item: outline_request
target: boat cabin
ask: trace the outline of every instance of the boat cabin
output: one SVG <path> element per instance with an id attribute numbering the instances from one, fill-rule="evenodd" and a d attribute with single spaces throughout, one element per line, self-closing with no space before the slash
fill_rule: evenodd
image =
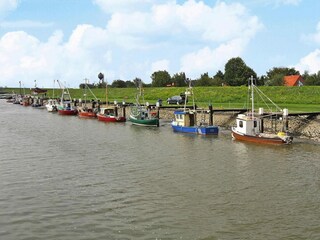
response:
<path id="1" fill-rule="evenodd" d="M 57 105 L 58 103 L 56 99 L 49 99 L 48 101 L 48 105 Z"/>
<path id="2" fill-rule="evenodd" d="M 136 114 L 134 114 L 136 118 L 137 119 L 141 120 L 145 120 L 149 119 L 153 117 L 151 113 L 148 111 L 149 110 L 145 108 L 140 106 L 140 107 L 134 109 L 134 112 L 135 110 Z"/>
<path id="3" fill-rule="evenodd" d="M 71 101 L 67 101 L 63 103 L 63 105 L 64 109 L 69 110 L 71 110 L 72 106 L 71 105 Z"/>
<path id="4" fill-rule="evenodd" d="M 197 120 L 196 121 L 196 116 L 195 112 L 189 111 L 176 111 L 174 112 L 175 120 L 175 125 L 178 126 L 182 126 L 186 127 L 193 126 L 196 124 Z"/>
<path id="5" fill-rule="evenodd" d="M 105 108 L 101 109 L 101 113 L 107 116 L 117 116 L 118 112 L 117 114 L 117 109 L 113 107 L 107 107 L 109 108 Z"/>
<path id="6" fill-rule="evenodd" d="M 261 119 L 259 118 L 248 116 L 247 116 L 243 114 L 239 114 L 237 118 L 236 119 L 236 131 L 239 133 L 247 135 L 255 135 L 260 133 L 262 124 L 261 123 Z"/>

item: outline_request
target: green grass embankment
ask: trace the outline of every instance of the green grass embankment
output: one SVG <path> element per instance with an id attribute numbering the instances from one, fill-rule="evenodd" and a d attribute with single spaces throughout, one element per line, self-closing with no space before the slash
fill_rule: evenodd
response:
<path id="1" fill-rule="evenodd" d="M 287 87 L 279 86 L 263 86 L 258 88 L 275 103 L 282 108 L 288 108 L 290 112 L 305 112 L 320 111 L 320 86 Z M 195 87 L 193 90 L 196 104 L 201 107 L 206 107 L 210 104 L 212 104 L 214 108 L 245 108 L 248 101 L 248 89 L 245 85 L 238 87 Z M 154 104 L 158 99 L 162 99 L 165 106 L 167 98 L 185 92 L 185 87 L 164 87 L 162 88 L 144 88 L 144 95 L 145 101 Z M 134 88 L 108 88 L 108 101 L 129 102 L 135 102 L 135 96 L 138 91 Z M 83 93 L 83 89 L 69 89 L 72 98 L 84 99 Z M 91 89 L 98 99 L 105 101 L 105 89 Z M 262 107 L 266 108 L 256 93 L 256 107 Z M 2 89 L 7 92 L 15 91 L 17 94 L 21 90 L 14 88 Z M 55 97 L 59 97 L 61 94 L 61 89 L 54 89 Z M 53 93 L 52 89 L 48 89 L 47 96 L 52 97 Z M 25 89 L 22 93 L 25 91 L 26 95 L 30 93 L 30 89 Z M 88 99 L 92 98 L 89 92 L 87 93 Z"/>

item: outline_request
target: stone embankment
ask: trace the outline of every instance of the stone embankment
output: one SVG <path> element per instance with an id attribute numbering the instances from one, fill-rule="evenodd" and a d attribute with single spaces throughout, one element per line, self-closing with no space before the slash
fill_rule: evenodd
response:
<path id="1" fill-rule="evenodd" d="M 298 117 L 296 116 L 294 117 L 289 117 L 289 132 L 292 133 L 294 137 L 309 139 L 320 142 L 320 115 L 313 119 L 309 119 L 303 116 Z M 231 129 L 231 127 L 235 125 L 235 120 L 238 113 L 234 112 L 235 113 L 214 113 L 214 124 L 227 129 Z M 281 131 L 282 127 L 283 127 L 282 122 L 273 120 L 273 121 L 266 119 L 265 118 L 264 125 L 266 131 L 272 129 L 276 129 L 276 131 Z M 173 109 L 160 109 L 160 119 L 171 120 L 174 118 Z M 208 122 L 208 114 L 204 114 L 202 117 L 200 113 L 200 118 L 198 117 L 198 121 L 204 119 Z"/>

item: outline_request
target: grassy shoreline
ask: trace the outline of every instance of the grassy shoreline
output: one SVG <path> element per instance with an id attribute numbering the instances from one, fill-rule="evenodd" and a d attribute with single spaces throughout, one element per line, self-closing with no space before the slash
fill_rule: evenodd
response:
<path id="1" fill-rule="evenodd" d="M 287 87 L 281 86 L 263 86 L 258 88 L 281 108 L 288 108 L 290 112 L 315 112 L 320 111 L 320 86 Z M 237 87 L 194 87 L 194 95 L 196 104 L 200 107 L 206 107 L 210 104 L 212 104 L 214 108 L 245 108 L 248 101 L 248 88 L 245 86 L 241 86 Z M 174 95 L 178 95 L 185 91 L 185 87 L 164 87 L 160 88 L 144 88 L 144 97 L 145 101 L 154 104 L 158 99 L 162 99 L 164 105 L 167 105 L 166 99 Z M 108 101 L 129 102 L 135 102 L 135 97 L 137 92 L 137 88 L 108 88 Z M 83 93 L 84 93 L 82 89 L 69 89 L 72 98 L 80 99 L 84 99 Z M 91 89 L 98 99 L 105 101 L 105 89 Z M 11 93 L 13 92 L 20 93 L 20 88 L 2 88 L 1 91 Z M 61 89 L 54 89 L 54 97 L 60 97 L 61 93 Z M 48 89 L 47 96 L 52 98 L 53 94 L 53 88 Z M 30 94 L 30 89 L 21 89 L 22 93 Z M 88 100 L 93 98 L 88 92 Z"/>

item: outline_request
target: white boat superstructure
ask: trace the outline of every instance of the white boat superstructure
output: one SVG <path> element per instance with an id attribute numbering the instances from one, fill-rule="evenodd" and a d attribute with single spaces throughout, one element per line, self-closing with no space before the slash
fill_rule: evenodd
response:
<path id="1" fill-rule="evenodd" d="M 59 104 L 57 100 L 55 99 L 49 99 L 46 105 L 45 105 L 47 109 L 48 112 L 56 112 L 58 110 L 58 106 Z"/>

